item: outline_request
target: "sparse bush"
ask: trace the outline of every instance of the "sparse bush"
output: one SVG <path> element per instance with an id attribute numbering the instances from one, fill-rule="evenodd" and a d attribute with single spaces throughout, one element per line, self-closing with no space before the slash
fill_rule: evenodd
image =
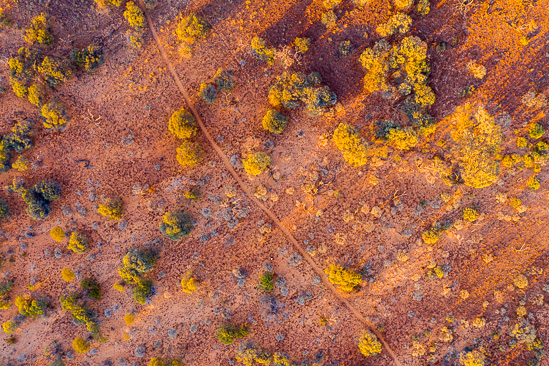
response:
<path id="1" fill-rule="evenodd" d="M 419 0 L 417 7 L 417 12 L 421 15 L 428 15 L 430 11 L 430 1 L 428 0 Z"/>
<path id="2" fill-rule="evenodd" d="M 399 128 L 391 128 L 388 135 L 388 139 L 396 149 L 403 150 L 408 150 L 416 146 L 419 140 L 417 134 L 413 129 L 408 127 L 403 129 Z"/>
<path id="3" fill-rule="evenodd" d="M 203 83 L 200 85 L 199 92 L 199 96 L 208 104 L 212 104 L 214 101 L 217 94 L 217 89 L 215 85 L 211 83 Z"/>
<path id="4" fill-rule="evenodd" d="M 18 327 L 18 323 L 14 320 L 8 320 L 2 324 L 2 327 L 5 334 L 12 334 L 16 331 Z"/>
<path id="5" fill-rule="evenodd" d="M 71 57 L 77 65 L 81 68 L 85 70 L 89 73 L 96 71 L 104 62 L 104 57 L 102 48 L 93 44 L 81 50 L 75 49 L 71 52 Z"/>
<path id="6" fill-rule="evenodd" d="M 18 171 L 24 171 L 28 169 L 28 163 L 27 159 L 23 156 L 19 156 L 16 160 L 12 165 L 12 168 Z"/>
<path id="7" fill-rule="evenodd" d="M 28 316 L 36 318 L 37 317 L 44 314 L 44 312 L 47 306 L 46 302 L 43 300 L 35 300 L 21 296 L 17 296 L 15 299 L 15 305 L 18 309 L 19 313 L 24 316 Z"/>
<path id="8" fill-rule="evenodd" d="M 197 291 L 197 287 L 199 282 L 197 277 L 191 274 L 192 273 L 188 273 L 181 279 L 181 284 L 183 292 L 188 293 L 193 293 Z"/>
<path id="9" fill-rule="evenodd" d="M 95 312 L 89 309 L 82 305 L 78 304 L 77 296 L 72 293 L 67 296 L 62 296 L 60 300 L 63 310 L 71 312 L 73 318 L 77 322 L 85 325 L 88 331 L 95 333 L 99 333 L 99 326 L 97 322 Z"/>
<path id="10" fill-rule="evenodd" d="M 138 31 L 144 28 L 145 24 L 145 18 L 143 13 L 139 7 L 132 1 L 128 1 L 126 4 L 126 9 L 123 14 L 124 17 L 128 22 L 131 27 Z"/>
<path id="11" fill-rule="evenodd" d="M 527 278 L 526 276 L 521 274 L 514 278 L 513 283 L 517 288 L 522 289 L 526 288 L 527 287 L 529 283 Z"/>
<path id="12" fill-rule="evenodd" d="M 162 220 L 160 224 L 160 231 L 174 241 L 179 240 L 184 236 L 188 236 L 191 232 L 193 228 L 191 216 L 187 213 L 183 211 L 169 211 L 164 214 Z"/>
<path id="13" fill-rule="evenodd" d="M 422 238 L 425 243 L 431 245 L 435 244 L 440 238 L 442 236 L 443 230 L 438 227 L 434 226 L 422 234 Z"/>
<path id="14" fill-rule="evenodd" d="M 102 8 L 109 7 L 119 7 L 121 4 L 121 0 L 94 0 L 97 5 Z"/>
<path id="15" fill-rule="evenodd" d="M 282 114 L 275 110 L 269 110 L 263 118 L 262 125 L 264 129 L 276 134 L 281 134 L 286 127 L 287 123 L 287 118 Z"/>
<path id="16" fill-rule="evenodd" d="M 148 364 L 148 366 L 183 366 L 183 363 L 179 360 L 175 359 L 171 361 L 166 361 L 162 358 L 158 357 L 153 357 Z"/>
<path id="17" fill-rule="evenodd" d="M 465 208 L 463 211 L 463 220 L 466 221 L 473 222 L 477 220 L 478 214 L 476 209 L 474 208 Z"/>
<path id="18" fill-rule="evenodd" d="M 322 0 L 322 2 L 324 6 L 327 10 L 330 10 L 336 7 L 340 4 L 342 0 Z"/>
<path id="19" fill-rule="evenodd" d="M 196 14 L 192 13 L 185 17 L 182 17 L 175 31 L 176 36 L 180 41 L 190 45 L 195 43 L 196 40 L 206 38 L 207 35 L 210 29 L 210 27 L 204 20 L 199 18 Z"/>
<path id="20" fill-rule="evenodd" d="M 28 150 L 33 146 L 32 136 L 33 134 L 32 123 L 28 120 L 24 120 L 15 124 L 11 132 L 5 135 L 2 139 L 3 151 L 10 151 L 12 150 L 18 153 Z"/>
<path id="21" fill-rule="evenodd" d="M 59 130 L 63 128 L 67 122 L 67 118 L 65 109 L 65 105 L 61 102 L 57 100 L 54 100 L 42 106 L 41 115 L 43 122 L 44 127 L 48 129 L 57 129 Z"/>
<path id="22" fill-rule="evenodd" d="M 73 340 L 72 345 L 73 349 L 78 353 L 85 353 L 89 351 L 90 349 L 90 344 L 84 339 L 80 337 L 78 337 Z"/>
<path id="23" fill-rule="evenodd" d="M 275 52 L 275 48 L 266 48 L 265 40 L 259 37 L 253 37 L 251 43 L 252 52 L 258 59 L 266 61 L 270 65 L 274 64 Z"/>
<path id="24" fill-rule="evenodd" d="M 26 30 L 25 40 L 31 44 L 37 43 L 41 45 L 49 45 L 53 44 L 53 37 L 50 31 L 50 25 L 49 21 L 44 13 L 41 14 L 32 19 L 30 28 Z"/>
<path id="25" fill-rule="evenodd" d="M 61 242 L 65 237 L 65 231 L 60 227 L 56 226 L 50 230 L 50 235 L 52 239 L 58 242 Z"/>
<path id="26" fill-rule="evenodd" d="M 265 292 L 269 292 L 273 290 L 274 286 L 274 278 L 272 273 L 270 272 L 264 272 L 260 277 L 259 288 Z"/>
<path id="27" fill-rule="evenodd" d="M 345 160 L 350 164 L 354 166 L 361 166 L 365 165 L 367 161 L 368 149 L 366 142 L 363 140 L 355 129 L 349 125 L 340 123 L 334 132 L 333 137 L 334 144 L 341 152 Z"/>
<path id="28" fill-rule="evenodd" d="M 71 282 L 73 281 L 75 277 L 75 273 L 70 269 L 69 268 L 65 268 L 61 271 L 62 279 L 67 282 Z"/>
<path id="29" fill-rule="evenodd" d="M 153 292 L 153 281 L 149 279 L 139 279 L 135 285 L 133 289 L 133 294 L 135 301 L 143 305 L 146 304 L 146 301 L 150 296 Z"/>
<path id="30" fill-rule="evenodd" d="M 14 286 L 14 282 L 11 280 L 6 280 L 0 283 L 0 298 L 2 298 L 6 297 L 8 293 L 12 290 Z"/>
<path id="31" fill-rule="evenodd" d="M 347 40 L 343 40 L 345 41 L 340 42 L 338 49 L 338 54 L 343 57 L 345 57 L 349 56 L 352 50 L 352 46 L 351 41 Z"/>
<path id="32" fill-rule="evenodd" d="M 303 37 L 305 38 L 299 38 L 299 37 L 294 40 L 294 42 L 295 48 L 297 52 L 304 54 L 305 53 L 309 50 L 311 43 L 311 39 L 309 38 Z"/>
<path id="33" fill-rule="evenodd" d="M 7 27 L 11 25 L 11 20 L 8 16 L 3 8 L 0 8 L 0 27 Z"/>
<path id="34" fill-rule="evenodd" d="M 350 292 L 354 291 L 356 287 L 360 285 L 362 281 L 362 277 L 361 274 L 354 272 L 350 270 L 345 270 L 342 266 L 332 264 L 324 271 L 328 277 L 329 281 L 333 284 L 337 286 L 342 291 L 346 292 Z"/>
<path id="35" fill-rule="evenodd" d="M 393 35 L 397 33 L 404 34 L 408 32 L 412 24 L 412 19 L 406 14 L 400 12 L 396 12 L 386 23 L 381 24 L 376 28 L 376 32 L 382 37 L 388 37 Z"/>
<path id="36" fill-rule="evenodd" d="M 227 345 L 232 344 L 236 338 L 243 338 L 248 335 L 248 331 L 247 327 L 243 325 L 239 327 L 234 325 L 228 324 L 224 324 L 219 326 L 217 333 L 217 337 L 219 341 Z"/>
<path id="37" fill-rule="evenodd" d="M 0 222 L 4 219 L 10 216 L 9 209 L 6 201 L 5 200 L 0 198 Z"/>
<path id="38" fill-rule="evenodd" d="M 102 215 L 110 220 L 119 220 L 123 217 L 123 213 L 122 208 L 123 202 L 121 198 L 117 197 L 115 198 L 106 200 L 106 202 L 98 204 L 98 213 Z"/>
<path id="39" fill-rule="evenodd" d="M 75 253 L 79 254 L 83 254 L 88 248 L 88 238 L 84 235 L 80 233 L 76 232 L 72 232 L 69 238 L 67 249 L 71 250 Z"/>
<path id="40" fill-rule="evenodd" d="M 193 137 L 197 132 L 196 121 L 194 117 L 186 109 L 182 108 L 181 110 L 178 110 L 173 113 L 169 120 L 168 127 L 169 131 L 175 136 L 180 139 L 187 139 Z"/>
<path id="41" fill-rule="evenodd" d="M 41 108 L 44 103 L 46 96 L 46 94 L 44 88 L 40 85 L 42 84 L 32 84 L 28 89 L 28 101 L 32 104 L 39 108 Z"/>
<path id="42" fill-rule="evenodd" d="M 363 355 L 367 357 L 373 355 L 381 353 L 382 349 L 382 345 L 379 341 L 375 334 L 368 330 L 367 330 L 362 333 L 359 339 L 358 347 L 360 351 Z"/>
<path id="43" fill-rule="evenodd" d="M 213 78 L 213 83 L 217 86 L 218 90 L 219 91 L 223 91 L 230 92 L 234 87 L 234 79 L 232 73 L 232 72 L 219 68 Z"/>
<path id="44" fill-rule="evenodd" d="M 192 166 L 197 164 L 200 159 L 201 155 L 201 151 L 199 146 L 197 143 L 189 141 L 183 141 L 180 147 L 176 148 L 176 158 L 180 165 L 185 166 Z"/>
<path id="45" fill-rule="evenodd" d="M 542 137 L 544 135 L 545 131 L 542 125 L 538 123 L 535 123 L 531 125 L 529 129 L 529 137 L 533 139 L 538 139 Z"/>
<path id="46" fill-rule="evenodd" d="M 271 158 L 267 154 L 263 152 L 256 152 L 258 153 L 249 154 L 246 159 L 242 161 L 244 168 L 247 173 L 251 175 L 256 176 L 260 174 L 268 168 L 271 162 Z"/>
<path id="47" fill-rule="evenodd" d="M 13 184 L 8 187 L 8 192 L 15 192 L 20 194 L 27 205 L 26 213 L 33 219 L 44 219 L 49 215 L 50 209 L 49 204 L 53 201 L 59 198 L 61 190 L 58 184 L 52 181 L 39 182 L 29 189 L 25 189 L 23 180 L 14 180 Z"/>
<path id="48" fill-rule="evenodd" d="M 80 285 L 81 289 L 87 291 L 88 297 L 92 299 L 97 301 L 101 300 L 102 296 L 101 289 L 99 284 L 94 277 L 85 277 L 80 281 Z"/>

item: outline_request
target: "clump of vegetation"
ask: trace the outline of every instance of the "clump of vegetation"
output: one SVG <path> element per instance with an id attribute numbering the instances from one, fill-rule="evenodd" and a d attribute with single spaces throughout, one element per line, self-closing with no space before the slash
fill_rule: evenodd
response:
<path id="1" fill-rule="evenodd" d="M 333 9 L 322 14 L 321 19 L 322 24 L 327 28 L 331 28 L 331 27 L 335 26 L 335 25 L 337 21 L 337 17 Z"/>
<path id="2" fill-rule="evenodd" d="M 333 105 L 337 102 L 337 97 L 334 93 L 330 91 L 329 87 L 321 84 L 322 79 L 319 73 L 314 72 L 306 76 L 305 74 L 299 72 L 291 74 L 286 72 L 279 76 L 269 90 L 269 101 L 273 107 L 277 107 L 281 106 L 290 109 L 296 109 L 302 102 L 310 116 L 318 116 L 324 114 L 327 108 Z"/>
<path id="3" fill-rule="evenodd" d="M 53 57 L 46 56 L 38 67 L 38 71 L 44 79 L 49 86 L 53 88 L 61 85 L 71 78 L 72 72 L 67 67 L 66 63 Z"/>
<path id="4" fill-rule="evenodd" d="M 14 180 L 13 184 L 8 187 L 8 192 L 11 193 L 13 192 L 21 194 L 24 201 L 27 205 L 26 213 L 33 219 L 44 219 L 48 217 L 50 210 L 49 204 L 60 197 L 61 191 L 59 184 L 53 181 L 46 181 L 37 183 L 29 189 L 25 188 L 23 180 Z"/>
<path id="5" fill-rule="evenodd" d="M 123 217 L 123 213 L 122 209 L 123 203 L 122 199 L 119 197 L 115 197 L 117 198 L 108 199 L 103 203 L 98 204 L 98 213 L 102 215 L 110 220 L 119 220 Z"/>
<path id="6" fill-rule="evenodd" d="M 182 17 L 175 31 L 176 36 L 181 42 L 191 45 L 195 43 L 197 39 L 205 39 L 211 27 L 203 20 L 194 13 L 192 13 L 185 17 Z"/>
<path id="7" fill-rule="evenodd" d="M 458 165 L 461 173 L 461 177 L 466 185 L 476 188 L 481 188 L 489 186 L 497 181 L 499 174 L 499 162 L 497 158 L 501 149 L 500 146 L 502 139 L 501 127 L 495 123 L 494 118 L 482 107 L 474 108 L 471 104 L 467 104 L 457 108 L 455 114 L 451 116 L 450 121 L 452 125 L 451 136 L 453 140 L 454 144 L 451 149 L 453 154 L 458 161 Z"/>
<path id="8" fill-rule="evenodd" d="M 47 304 L 45 300 L 41 299 L 36 300 L 29 297 L 17 296 L 15 299 L 15 306 L 17 307 L 20 314 L 27 317 L 29 316 L 35 318 L 44 314 L 45 310 L 46 310 Z"/>
<path id="9" fill-rule="evenodd" d="M 544 135 L 545 131 L 545 130 L 542 125 L 538 123 L 535 123 L 531 125 L 528 132 L 530 138 L 534 139 L 538 139 L 542 137 Z"/>
<path id="10" fill-rule="evenodd" d="M 13 281 L 8 279 L 0 283 L 0 309 L 6 310 L 10 308 L 12 306 L 11 305 L 7 298 L 9 293 L 13 288 L 14 287 L 14 283 Z"/>
<path id="11" fill-rule="evenodd" d="M 5 334 L 12 334 L 17 330 L 18 326 L 18 325 L 17 321 L 12 319 L 13 320 L 8 320 L 2 324 L 2 327 Z"/>
<path id="12" fill-rule="evenodd" d="M 225 70 L 221 68 L 219 68 L 216 72 L 213 78 L 213 83 L 217 88 L 218 91 L 224 91 L 229 92 L 233 89 L 235 84 L 233 76 L 231 71 Z"/>
<path id="13" fill-rule="evenodd" d="M 465 208 L 463 211 L 463 220 L 466 221 L 473 222 L 477 220 L 478 215 L 477 210 L 473 207 L 469 208 Z"/>
<path id="14" fill-rule="evenodd" d="M 28 93 L 27 97 L 29 102 L 39 108 L 41 108 L 45 101 L 46 97 L 46 93 L 44 89 L 41 85 L 42 84 L 37 84 L 35 83 L 28 88 Z"/>
<path id="15" fill-rule="evenodd" d="M 341 152 L 345 160 L 350 164 L 354 166 L 361 166 L 366 165 L 368 153 L 368 148 L 366 143 L 354 128 L 348 124 L 340 123 L 334 132 L 333 137 L 334 144 Z"/>
<path id="16" fill-rule="evenodd" d="M 273 290 L 274 286 L 274 278 L 272 273 L 270 272 L 265 272 L 260 276 L 259 283 L 259 288 L 265 292 L 270 292 Z"/>
<path id="17" fill-rule="evenodd" d="M 282 114 L 275 110 L 270 109 L 262 119 L 262 125 L 264 129 L 276 134 L 281 134 L 286 127 L 288 119 Z"/>
<path id="18" fill-rule="evenodd" d="M 236 338 L 245 338 L 248 334 L 248 329 L 245 325 L 239 326 L 228 324 L 223 324 L 219 326 L 217 333 L 217 337 L 219 341 L 227 345 L 232 344 Z"/>
<path id="19" fill-rule="evenodd" d="M 158 357 L 154 357 L 149 361 L 148 366 L 183 366 L 183 364 L 180 360 L 176 359 L 170 361 L 166 361 L 165 359 Z"/>
<path id="20" fill-rule="evenodd" d="M 78 337 L 73 340 L 72 345 L 73 349 L 78 353 L 85 353 L 89 351 L 90 349 L 90 344 L 84 339 L 80 337 Z"/>
<path id="21" fill-rule="evenodd" d="M 79 254 L 83 254 L 88 248 L 88 239 L 84 234 L 77 232 L 72 232 L 69 238 L 69 243 L 68 241 L 67 249 L 71 250 L 75 253 Z"/>
<path id="22" fill-rule="evenodd" d="M 102 294 L 100 286 L 96 279 L 92 277 L 85 277 L 80 281 L 80 285 L 81 289 L 86 291 L 89 298 L 99 301 L 102 297 Z"/>
<path id="23" fill-rule="evenodd" d="M 87 330 L 93 333 L 99 333 L 99 325 L 96 318 L 96 313 L 92 310 L 88 309 L 84 304 L 79 304 L 78 299 L 76 294 L 72 293 L 67 296 L 62 296 L 60 300 L 63 310 L 68 311 L 72 314 L 73 319 L 77 322 L 86 326 Z"/>
<path id="24" fill-rule="evenodd" d="M 101 8 L 112 7 L 119 7 L 121 4 L 121 0 L 94 0 L 97 5 Z"/>
<path id="25" fill-rule="evenodd" d="M 354 291 L 356 287 L 360 285 L 362 281 L 362 277 L 361 274 L 345 269 L 341 266 L 332 264 L 327 268 L 325 270 L 326 276 L 327 274 L 330 282 L 335 285 L 342 291 L 346 292 L 350 292 Z"/>
<path id="26" fill-rule="evenodd" d="M 53 37 L 50 31 L 50 23 L 45 14 L 41 12 L 41 14 L 32 19 L 30 28 L 26 29 L 25 39 L 28 43 L 32 44 L 37 43 L 41 45 L 49 45 L 53 44 Z"/>
<path id="27" fill-rule="evenodd" d="M 63 240 L 65 237 L 65 231 L 60 227 L 56 226 L 50 230 L 50 235 L 53 240 L 59 242 L 63 241 Z"/>
<path id="28" fill-rule="evenodd" d="M 271 66 L 274 62 L 275 54 L 276 50 L 273 48 L 266 48 L 266 44 L 264 39 L 256 36 L 257 37 L 252 38 L 251 45 L 252 53 L 259 59 L 265 61 Z"/>
<path id="29" fill-rule="evenodd" d="M 477 350 L 474 350 L 460 355 L 459 361 L 462 366 L 484 366 L 485 364 L 485 358 L 484 354 L 483 354 Z"/>
<path id="30" fill-rule="evenodd" d="M 193 228 L 192 220 L 190 215 L 184 211 L 178 210 L 180 211 L 170 211 L 165 213 L 160 224 L 160 231 L 174 241 L 179 240 L 184 236 L 188 236 L 191 232 Z"/>
<path id="31" fill-rule="evenodd" d="M 199 92 L 199 96 L 208 104 L 212 104 L 214 101 L 217 94 L 217 90 L 215 85 L 211 83 L 203 83 L 200 85 Z"/>
<path id="32" fill-rule="evenodd" d="M 263 152 L 256 152 L 258 153 L 249 154 L 246 159 L 242 161 L 244 168 L 247 173 L 251 175 L 256 176 L 260 174 L 266 170 L 269 166 L 271 162 L 271 158 L 267 154 Z"/>
<path id="33" fill-rule="evenodd" d="M 359 339 L 358 347 L 360 351 L 363 355 L 367 357 L 373 355 L 381 353 L 382 349 L 382 345 L 379 341 L 375 334 L 368 330 L 363 332 Z"/>
<path id="34" fill-rule="evenodd" d="M 198 278 L 190 273 L 188 273 L 181 279 L 181 284 L 183 292 L 191 294 L 192 293 L 196 292 L 198 285 L 199 281 Z"/>
<path id="35" fill-rule="evenodd" d="M 145 278 L 144 275 L 153 269 L 155 262 L 155 257 L 152 252 L 138 249 L 131 248 L 123 259 L 123 267 L 119 268 L 118 272 L 123 281 L 133 286 L 133 294 L 136 301 L 141 304 L 145 304 L 147 300 L 153 292 L 153 284 L 152 280 Z"/>
<path id="36" fill-rule="evenodd" d="M 0 27 L 7 27 L 11 25 L 11 20 L 8 16 L 3 8 L 0 8 Z"/>
<path id="37" fill-rule="evenodd" d="M 176 158 L 180 165 L 185 166 L 193 166 L 197 164 L 200 159 L 201 155 L 201 151 L 199 146 L 197 143 L 190 141 L 183 141 L 180 147 L 176 148 Z"/>
<path id="38" fill-rule="evenodd" d="M 311 39 L 309 38 L 303 37 L 305 38 L 299 38 L 299 37 L 294 40 L 294 42 L 295 48 L 297 52 L 304 54 L 305 53 L 309 50 L 311 43 Z"/>
<path id="39" fill-rule="evenodd" d="M 530 177 L 527 182 L 527 187 L 532 190 L 536 190 L 540 188 L 540 183 L 536 175 L 534 175 Z"/>
<path id="40" fill-rule="evenodd" d="M 70 269 L 69 268 L 65 268 L 61 271 L 62 279 L 67 282 L 71 282 L 73 281 L 75 277 L 75 273 Z"/>
<path id="41" fill-rule="evenodd" d="M 128 326 L 132 324 L 135 320 L 135 316 L 133 314 L 129 313 L 124 316 L 124 321 Z"/>
<path id="42" fill-rule="evenodd" d="M 6 201 L 5 200 L 0 198 L 0 222 L 4 219 L 10 216 L 9 209 Z"/>
<path id="43" fill-rule="evenodd" d="M 430 228 L 430 229 L 426 231 L 422 234 L 422 238 L 425 243 L 431 245 L 435 244 L 439 240 L 442 235 L 444 231 L 443 229 L 436 225 L 435 225 Z"/>
<path id="44" fill-rule="evenodd" d="M 182 108 L 181 110 L 178 110 L 173 113 L 169 120 L 168 127 L 169 131 L 175 136 L 180 139 L 187 139 L 193 137 L 197 132 L 196 121 L 194 117 L 186 109 Z"/>
<path id="45" fill-rule="evenodd" d="M 513 283 L 517 288 L 522 289 L 526 288 L 527 287 L 529 283 L 527 278 L 525 275 L 521 274 L 514 278 Z"/>
<path id="46" fill-rule="evenodd" d="M 128 21 L 129 25 L 137 31 L 139 31 L 143 29 L 145 25 L 145 18 L 143 13 L 139 7 L 132 1 L 128 1 L 126 4 L 126 9 L 123 14 L 124 18 Z"/>
<path id="47" fill-rule="evenodd" d="M 338 48 L 338 54 L 343 57 L 345 57 L 349 56 L 353 48 L 351 42 L 352 41 L 346 40 L 342 41 L 341 41 Z"/>
<path id="48" fill-rule="evenodd" d="M 486 68 L 482 65 L 478 64 L 474 61 L 471 61 L 467 64 L 467 68 L 469 71 L 473 76 L 474 77 L 478 79 L 483 79 L 486 74 Z"/>
<path id="49" fill-rule="evenodd" d="M 41 115 L 43 122 L 44 127 L 48 129 L 55 129 L 60 130 L 66 125 L 67 121 L 67 117 L 64 103 L 58 100 L 53 100 L 48 103 L 43 105 L 41 111 Z"/>
<path id="50" fill-rule="evenodd" d="M 104 62 L 104 57 L 102 48 L 96 45 L 92 44 L 81 50 L 75 48 L 71 53 L 71 57 L 78 66 L 84 70 L 89 73 L 95 72 Z"/>
<path id="51" fill-rule="evenodd" d="M 421 15 L 428 15 L 430 11 L 430 1 L 428 0 L 419 0 L 419 1 L 417 5 L 417 12 Z"/>
<path id="52" fill-rule="evenodd" d="M 410 28 L 412 23 L 412 19 L 406 14 L 400 12 L 396 12 L 386 23 L 381 24 L 376 28 L 376 32 L 382 37 L 388 37 L 397 33 L 404 34 L 408 32 Z"/>
<path id="53" fill-rule="evenodd" d="M 398 10 L 405 11 L 410 9 L 413 3 L 413 0 L 393 0 L 395 6 Z"/>

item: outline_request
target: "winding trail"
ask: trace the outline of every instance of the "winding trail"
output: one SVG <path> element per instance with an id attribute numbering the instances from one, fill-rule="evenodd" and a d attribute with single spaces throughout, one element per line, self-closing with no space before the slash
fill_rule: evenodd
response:
<path id="1" fill-rule="evenodd" d="M 376 329 L 375 324 L 369 321 L 346 299 L 340 294 L 331 282 L 327 278 L 323 270 L 314 262 L 312 258 L 301 246 L 289 231 L 281 222 L 274 213 L 255 197 L 251 190 L 240 177 L 233 167 L 228 159 L 212 137 L 195 107 L 191 102 L 188 94 L 170 61 L 168 59 L 156 32 L 150 16 L 146 10 L 143 0 L 138 0 L 141 9 L 145 15 L 147 22 L 160 53 L 174 80 L 177 87 L 181 93 L 188 108 L 195 118 L 201 130 L 206 137 L 211 146 L 220 158 L 227 169 L 247 196 L 251 200 L 269 217 L 284 234 L 293 246 L 308 263 L 322 280 L 324 284 L 341 303 L 350 311 L 352 315 L 366 327 L 375 334 L 397 366 L 403 365 L 398 360 L 394 352 L 390 347 L 380 332 Z"/>

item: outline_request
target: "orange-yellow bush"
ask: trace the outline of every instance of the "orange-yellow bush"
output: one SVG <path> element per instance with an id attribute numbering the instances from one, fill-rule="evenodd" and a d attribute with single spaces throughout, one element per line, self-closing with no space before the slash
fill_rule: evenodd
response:
<path id="1" fill-rule="evenodd" d="M 89 351 L 90 349 L 90 344 L 84 339 L 80 337 L 78 337 L 73 340 L 72 345 L 73 349 L 78 353 L 85 353 Z"/>

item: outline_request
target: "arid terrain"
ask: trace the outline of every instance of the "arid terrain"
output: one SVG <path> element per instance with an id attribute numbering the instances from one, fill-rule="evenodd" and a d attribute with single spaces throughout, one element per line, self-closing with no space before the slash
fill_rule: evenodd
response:
<path id="1" fill-rule="evenodd" d="M 188 365 L 300 365 L 333 366 L 384 365 L 549 366 L 544 347 L 549 341 L 549 168 L 549 0 L 137 0 L 0 0 L 0 324 L 0 365 Z"/>

